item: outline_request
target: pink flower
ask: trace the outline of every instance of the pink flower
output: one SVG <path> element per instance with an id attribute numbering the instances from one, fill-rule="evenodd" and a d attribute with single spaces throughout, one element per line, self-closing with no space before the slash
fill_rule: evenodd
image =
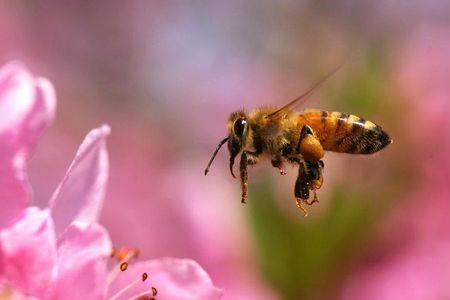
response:
<path id="1" fill-rule="evenodd" d="M 208 275 L 198 264 L 191 260 L 170 258 L 131 264 L 124 273 L 119 270 L 130 257 L 124 258 L 108 271 L 108 260 L 112 247 L 108 233 L 97 221 L 103 202 L 108 174 L 108 157 L 106 147 L 106 138 L 110 130 L 106 125 L 93 130 L 86 136 L 66 174 L 50 200 L 48 208 L 30 207 L 31 194 L 26 175 L 26 162 L 39 137 L 54 117 L 56 100 L 51 83 L 44 79 L 34 77 L 19 63 L 12 63 L 0 69 L 0 156 L 0 261 L 0 299 L 131 299 L 138 295 L 153 297 L 152 286 L 157 288 L 158 294 L 165 299 L 219 299 L 221 291 L 214 287 Z"/>

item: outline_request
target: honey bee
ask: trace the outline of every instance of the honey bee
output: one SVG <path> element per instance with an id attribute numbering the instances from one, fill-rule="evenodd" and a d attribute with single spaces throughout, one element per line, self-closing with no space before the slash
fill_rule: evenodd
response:
<path id="1" fill-rule="evenodd" d="M 242 192 L 241 202 L 245 203 L 248 197 L 248 175 L 247 166 L 256 164 L 263 156 L 270 157 L 272 166 L 278 169 L 281 175 L 285 175 L 284 166 L 285 162 L 298 166 L 298 175 L 295 185 L 294 193 L 297 207 L 302 210 L 306 217 L 308 213 L 304 204 L 311 205 L 318 201 L 316 192 L 323 184 L 322 172 L 325 166 L 322 160 L 325 151 L 354 154 L 371 154 L 381 150 L 392 143 L 392 139 L 379 125 L 351 114 L 317 109 L 311 109 L 300 112 L 295 112 L 295 107 L 302 103 L 312 92 L 340 68 L 336 69 L 314 85 L 304 93 L 281 108 L 271 107 L 261 107 L 249 112 L 242 110 L 236 111 L 231 114 L 227 122 L 228 136 L 221 141 L 214 152 L 205 170 L 206 176 L 215 157 L 223 144 L 227 143 L 230 156 L 229 166 L 231 174 L 235 179 L 233 168 L 235 158 L 241 153 L 239 166 Z M 311 190 L 314 194 L 313 199 L 309 201 Z"/>

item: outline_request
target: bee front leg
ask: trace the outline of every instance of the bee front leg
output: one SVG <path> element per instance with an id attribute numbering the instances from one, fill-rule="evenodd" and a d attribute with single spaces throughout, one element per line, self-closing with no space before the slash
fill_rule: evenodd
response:
<path id="1" fill-rule="evenodd" d="M 248 197 L 248 175 L 247 166 L 256 164 L 258 161 L 258 152 L 243 151 L 241 155 L 240 164 L 240 173 L 241 181 L 242 197 L 241 202 L 245 204 Z"/>
<path id="2" fill-rule="evenodd" d="M 241 184 L 242 194 L 241 203 L 246 203 L 246 201 L 248 197 L 248 170 L 247 172 L 248 158 L 247 153 L 248 152 L 244 151 L 241 155 L 240 164 L 240 170 Z"/>

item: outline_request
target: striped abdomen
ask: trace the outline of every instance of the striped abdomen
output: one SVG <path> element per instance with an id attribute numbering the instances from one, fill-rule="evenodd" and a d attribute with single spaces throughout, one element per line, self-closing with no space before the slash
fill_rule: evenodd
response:
<path id="1" fill-rule="evenodd" d="M 371 122 L 350 114 L 318 110 L 312 110 L 301 114 L 299 119 L 300 123 L 305 123 L 311 127 L 320 141 L 324 150 L 344 153 L 359 154 L 370 154 L 379 151 L 392 142 L 388 134 L 379 126 Z M 303 122 L 300 121 L 303 118 Z"/>

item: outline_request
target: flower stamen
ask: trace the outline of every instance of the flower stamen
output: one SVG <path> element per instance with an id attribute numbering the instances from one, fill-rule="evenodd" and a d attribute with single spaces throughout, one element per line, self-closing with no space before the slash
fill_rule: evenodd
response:
<path id="1" fill-rule="evenodd" d="M 135 295 L 131 297 L 126 299 L 127 300 L 156 300 L 155 296 L 157 295 L 155 293 L 154 295 L 154 290 L 157 290 L 153 287 L 152 286 L 152 290 L 146 291 Z"/>
<path id="2" fill-rule="evenodd" d="M 119 269 L 120 267 L 120 271 L 122 271 L 122 272 L 127 270 L 128 266 L 128 263 L 127 262 L 123 262 L 122 264 L 121 262 Z"/>
<path id="3" fill-rule="evenodd" d="M 127 247 L 123 247 L 118 251 L 117 256 L 117 260 L 120 261 L 124 260 L 130 253 L 130 252 Z"/>
<path id="4" fill-rule="evenodd" d="M 130 260 L 139 256 L 139 249 L 135 248 L 136 249 L 130 250 L 124 246 L 118 251 L 114 248 L 111 249 L 111 258 L 115 258 L 119 263 L 115 265 L 109 273 L 107 277 L 107 286 L 109 287 L 115 279 L 121 272 L 125 272 L 128 268 Z M 121 289 L 108 300 L 116 300 L 140 282 L 140 281 L 145 282 L 148 278 L 148 273 L 142 273 L 141 277 L 131 282 Z M 151 289 L 140 293 L 128 299 L 139 300 L 156 300 L 157 289 L 155 287 L 151 287 Z"/>
<path id="5" fill-rule="evenodd" d="M 114 280 L 118 275 L 121 271 L 122 272 L 126 271 L 128 267 L 128 263 L 130 259 L 135 258 L 139 255 L 139 250 L 137 249 L 130 250 L 124 247 L 118 251 L 116 259 L 120 262 L 110 271 L 110 272 L 107 277 L 107 285 L 109 286 Z M 111 254 L 116 254 L 116 250 L 115 249 L 111 251 Z M 114 257 L 114 255 L 111 256 Z"/>
<path id="6" fill-rule="evenodd" d="M 117 299 L 127 291 L 133 287 L 140 282 L 144 282 L 147 280 L 148 276 L 148 274 L 147 273 L 143 273 L 140 278 L 137 279 L 133 281 L 120 290 L 114 295 L 108 300 L 115 300 Z M 141 294 L 138 295 L 129 299 L 135 299 L 139 296 L 141 296 Z M 146 294 L 150 293 L 147 290 Z M 153 287 L 152 288 L 153 290 Z"/>

